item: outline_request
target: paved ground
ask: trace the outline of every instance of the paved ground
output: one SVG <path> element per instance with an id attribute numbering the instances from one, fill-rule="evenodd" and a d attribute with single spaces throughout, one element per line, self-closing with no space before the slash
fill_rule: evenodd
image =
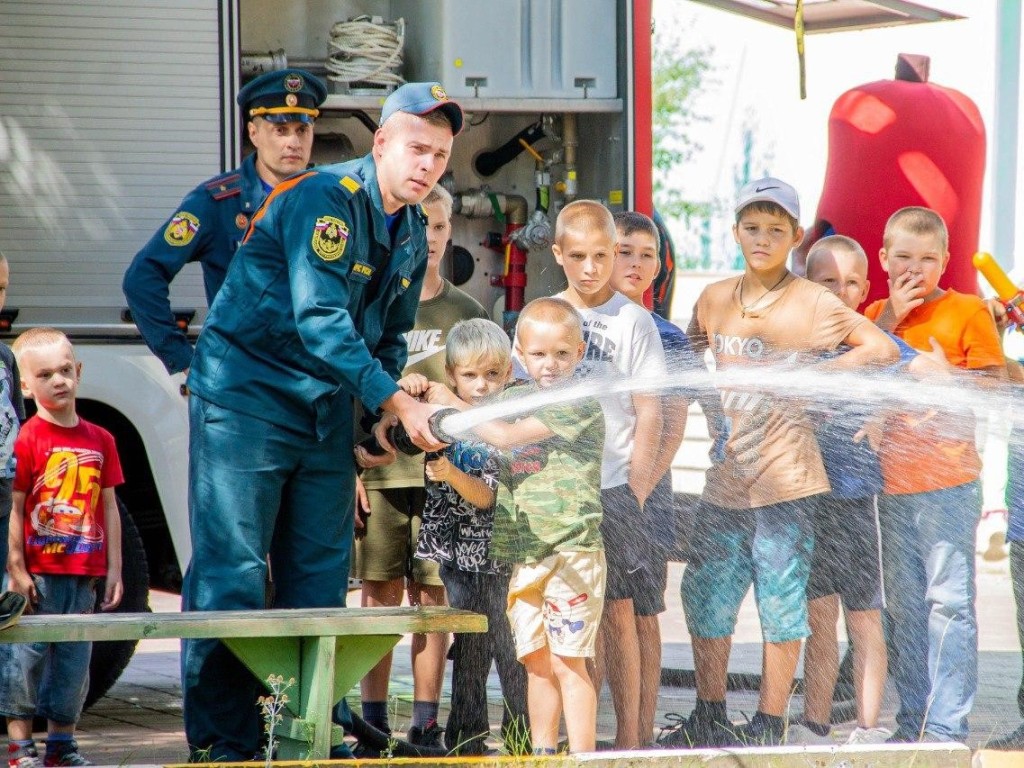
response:
<path id="1" fill-rule="evenodd" d="M 181 696 L 178 666 L 178 644 L 173 641 L 143 641 L 124 676 L 108 695 L 86 713 L 80 725 L 79 742 L 85 755 L 98 763 L 110 765 L 181 762 L 186 756 L 181 720 Z M 978 589 L 982 647 L 979 695 L 972 721 L 971 747 L 1017 726 L 1019 722 L 1014 695 L 1021 675 L 1021 658 L 1014 627 L 1010 586 L 1006 560 L 994 563 L 979 559 Z M 691 648 L 683 620 L 678 593 L 682 565 L 673 564 L 667 595 L 669 609 L 661 621 L 664 643 L 664 668 L 692 669 Z M 755 609 L 749 596 L 743 608 L 730 670 L 741 672 L 759 672 L 761 649 Z M 411 677 L 408 640 L 404 640 L 396 650 L 392 690 L 396 697 L 396 725 L 402 729 L 409 721 L 411 709 Z M 660 693 L 658 722 L 664 722 L 665 712 L 689 713 L 695 700 L 693 689 L 663 686 Z M 756 693 L 730 693 L 730 714 L 739 722 L 756 709 Z M 611 739 L 614 725 L 606 689 L 602 699 L 599 720 L 599 738 Z M 178 599 L 172 595 L 153 593 L 151 599 L 153 611 L 176 611 Z M 496 676 L 491 678 L 492 723 L 500 722 L 499 691 Z M 890 727 L 895 705 L 895 697 L 890 694 L 884 711 Z M 842 724 L 836 731 L 844 739 L 852 724 Z M 793 711 L 802 710 L 801 696 L 793 696 Z"/>

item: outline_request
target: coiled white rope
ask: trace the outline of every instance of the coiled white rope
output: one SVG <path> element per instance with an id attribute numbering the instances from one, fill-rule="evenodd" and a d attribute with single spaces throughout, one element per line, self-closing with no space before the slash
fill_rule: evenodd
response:
<path id="1" fill-rule="evenodd" d="M 329 80 L 354 86 L 386 87 L 389 91 L 405 82 L 401 74 L 405 32 L 405 23 L 402 17 L 393 22 L 385 22 L 382 17 L 363 15 L 332 25 L 329 42 L 330 52 L 326 65 Z"/>

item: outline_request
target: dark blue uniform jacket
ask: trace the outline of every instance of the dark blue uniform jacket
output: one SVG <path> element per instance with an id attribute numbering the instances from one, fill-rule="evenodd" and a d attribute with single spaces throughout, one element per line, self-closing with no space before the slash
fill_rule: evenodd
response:
<path id="1" fill-rule="evenodd" d="M 402 208 L 392 236 L 388 231 L 373 160 L 369 154 L 361 159 L 315 169 L 292 177 L 276 187 L 253 220 L 249 234 L 234 260 L 200 335 L 189 376 L 192 392 L 226 409 L 251 415 L 288 429 L 321 438 L 339 427 L 351 428 L 353 397 L 358 397 L 369 411 L 376 412 L 384 401 L 398 391 L 397 381 L 406 362 L 405 333 L 413 327 L 427 258 L 425 217 L 418 205 Z"/>

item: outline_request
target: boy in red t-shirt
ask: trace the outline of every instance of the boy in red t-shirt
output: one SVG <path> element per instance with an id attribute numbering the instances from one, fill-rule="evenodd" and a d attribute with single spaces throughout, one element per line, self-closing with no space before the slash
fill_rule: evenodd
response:
<path id="1" fill-rule="evenodd" d="M 879 498 L 891 676 L 901 699 L 893 741 L 964 741 L 968 734 L 968 719 L 977 689 L 978 640 L 974 554 L 976 529 L 981 514 L 980 459 L 975 446 L 974 414 L 923 408 L 887 417 L 880 455 L 885 491 Z M 880 260 L 889 277 L 890 297 L 867 306 L 865 315 L 921 352 L 940 346 L 949 363 L 967 383 L 982 387 L 996 385 L 1006 374 L 998 330 L 983 299 L 938 287 L 949 259 L 947 227 L 941 217 L 929 208 L 909 207 L 895 212 L 885 226 Z"/>
<path id="2" fill-rule="evenodd" d="M 105 583 L 101 609 L 114 610 L 122 598 L 120 521 L 113 488 L 124 481 L 113 438 L 106 430 L 78 418 L 75 404 L 81 366 L 67 337 L 57 329 L 35 328 L 21 335 L 12 345 L 20 368 L 22 389 L 36 400 L 37 414 L 22 427 L 15 444 L 16 469 L 9 537 L 8 588 L 27 597 L 33 612 L 43 614 L 92 613 L 99 580 Z M 90 765 L 80 754 L 73 736 L 87 690 L 91 642 L 63 642 L 50 644 L 6 644 L 0 647 L 0 713 L 7 718 L 9 768 Z M 32 717 L 37 713 L 48 720 L 45 760 L 40 761 L 32 736 Z"/>

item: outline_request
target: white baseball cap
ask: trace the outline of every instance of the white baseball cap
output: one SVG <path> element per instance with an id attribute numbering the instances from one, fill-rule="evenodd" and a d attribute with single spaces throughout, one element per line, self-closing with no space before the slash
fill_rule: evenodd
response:
<path id="1" fill-rule="evenodd" d="M 774 177 L 765 177 L 748 183 L 739 191 L 734 212 L 738 215 L 742 209 L 753 203 L 760 202 L 771 202 L 778 205 L 794 218 L 800 220 L 800 208 L 798 194 L 792 186 Z"/>

